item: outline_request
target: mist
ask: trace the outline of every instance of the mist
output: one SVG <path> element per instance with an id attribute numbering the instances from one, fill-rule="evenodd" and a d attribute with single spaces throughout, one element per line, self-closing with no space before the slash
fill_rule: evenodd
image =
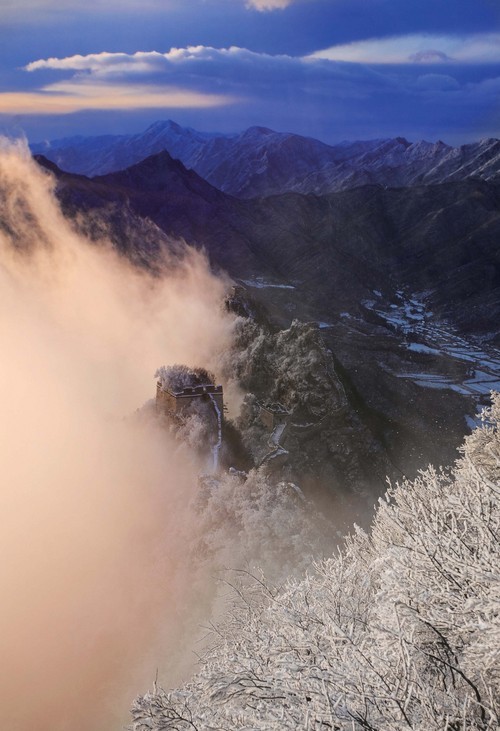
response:
<path id="1" fill-rule="evenodd" d="M 3 726 L 14 731 L 48 730 L 101 731 L 120 728 L 133 697 L 152 684 L 159 665 L 171 682 L 178 681 L 173 654 L 196 587 L 189 566 L 187 541 L 194 530 L 190 506 L 197 490 L 198 458 L 150 420 L 133 418 L 133 412 L 154 394 L 153 373 L 163 363 L 184 363 L 217 371 L 217 355 L 230 345 L 233 319 L 220 307 L 227 283 L 212 275 L 203 255 L 187 249 L 183 261 L 167 262 L 163 276 L 153 276 L 130 265 L 104 241 L 96 245 L 79 236 L 63 216 L 54 197 L 54 180 L 34 164 L 24 146 L 3 141 L 0 150 L 0 327 L 2 350 L 0 365 L 0 436 L 2 448 L 0 506 L 2 603 L 0 609 L 0 707 Z"/>

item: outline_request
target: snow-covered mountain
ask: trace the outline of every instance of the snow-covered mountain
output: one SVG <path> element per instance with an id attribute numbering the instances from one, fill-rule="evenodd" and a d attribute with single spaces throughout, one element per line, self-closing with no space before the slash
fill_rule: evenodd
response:
<path id="1" fill-rule="evenodd" d="M 500 178 L 500 140 L 488 139 L 458 147 L 452 147 L 440 141 L 433 143 L 422 141 L 411 143 L 403 138 L 345 142 L 331 146 L 317 140 L 289 133 L 280 133 L 261 127 L 252 127 L 241 133 L 228 135 L 204 133 L 180 126 L 171 120 L 152 124 L 145 132 L 133 135 L 90 137 L 75 137 L 31 145 L 32 151 L 43 155 L 66 171 L 92 176 L 105 174 L 126 168 L 164 150 L 220 190 L 235 196 L 244 198 L 272 195 L 290 191 L 320 195 L 371 183 L 394 187 L 447 182 L 472 177 L 492 180 Z"/>
<path id="2" fill-rule="evenodd" d="M 219 138 L 221 136 L 197 132 L 189 128 L 182 128 L 171 120 L 164 122 L 158 122 L 147 128 L 145 132 L 134 135 L 101 136 L 89 137 L 80 136 L 60 139 L 31 145 L 32 153 L 42 154 L 66 171 L 92 176 L 113 172 L 124 169 L 154 154 L 168 150 L 171 156 L 184 162 L 189 167 L 193 168 L 198 155 L 210 140 Z"/>

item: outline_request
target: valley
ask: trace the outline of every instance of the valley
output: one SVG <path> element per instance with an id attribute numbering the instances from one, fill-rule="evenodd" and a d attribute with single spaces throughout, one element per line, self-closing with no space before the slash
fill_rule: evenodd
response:
<path id="1" fill-rule="evenodd" d="M 212 184 L 164 149 L 123 169 L 92 177 L 64 170 L 40 154 L 33 160 L 13 149 L 2 156 L 0 212 L 7 323 L 13 319 L 11 372 L 19 377 L 25 322 L 31 335 L 22 381 L 39 355 L 50 389 L 37 391 L 37 400 L 58 392 L 59 411 L 72 429 L 69 444 L 76 459 L 65 462 L 60 485 L 70 484 L 87 506 L 90 459 L 100 477 L 96 516 L 112 485 L 117 494 L 104 534 L 120 514 L 123 484 L 131 491 L 130 534 L 118 538 L 128 545 L 144 544 L 144 558 L 131 566 L 141 574 L 141 600 L 118 642 L 126 655 L 144 604 L 152 602 L 151 636 L 123 666 L 151 675 L 139 657 L 154 645 L 151 660 L 161 655 L 161 684 L 168 688 L 194 671 L 182 645 L 199 637 L 199 623 L 218 614 L 221 597 L 213 575 L 229 566 L 246 577 L 259 569 L 273 585 L 302 574 L 312 563 L 351 543 L 353 523 L 365 530 L 371 526 L 377 501 L 387 493 L 387 480 L 409 486 L 431 464 L 452 465 L 466 433 L 478 434 L 476 414 L 500 385 L 500 184 L 489 174 L 395 187 L 372 182 L 318 194 L 285 190 L 270 196 L 238 197 Z M 67 435 L 48 436 L 38 458 L 59 466 Z M 388 145 L 374 144 L 363 152 L 383 168 Z M 126 582 L 136 582 L 125 549 L 115 552 Z M 239 164 L 240 182 L 251 181 L 253 167 Z M 133 519 L 139 505 L 151 512 L 140 526 Z M 95 662 L 93 655 L 85 666 L 91 688 Z M 160 384 L 152 400 L 151 379 L 155 370 Z M 81 429 L 93 438 L 90 458 Z M 72 707 L 80 707 L 81 692 L 72 694 Z M 74 617 L 70 597 L 62 612 Z M 284 142 L 268 134 L 267 146 Z M 36 407 L 46 424 L 48 410 Z M 118 702 L 122 716 L 130 704 Z M 66 556 L 63 540 L 56 550 Z"/>
<path id="2" fill-rule="evenodd" d="M 385 479 L 413 475 L 428 464 L 452 462 L 458 446 L 491 388 L 498 386 L 500 327 L 500 184 L 475 177 L 409 187 L 365 185 L 322 195 L 306 195 L 290 192 L 265 198 L 243 199 L 226 194 L 163 151 L 121 171 L 89 178 L 64 172 L 39 155 L 36 161 L 57 178 L 57 194 L 65 213 L 86 236 L 109 238 L 115 247 L 140 266 L 155 271 L 164 256 L 182 257 L 182 241 L 206 251 L 213 271 L 228 274 L 239 286 L 234 311 L 254 325 L 271 350 L 280 337 L 291 344 L 301 328 L 311 328 L 312 339 L 344 395 L 347 403 L 342 418 L 327 417 L 315 438 L 289 450 L 293 455 L 282 468 L 289 478 L 331 496 L 353 491 L 365 496 L 368 505 L 385 490 Z M 242 387 L 259 399 L 267 399 L 274 386 L 268 373 L 279 373 L 280 363 L 254 360 L 251 377 Z M 364 154 L 384 165 L 375 142 Z M 283 138 L 266 135 L 267 145 L 282 145 Z M 240 175 L 252 176 L 252 166 L 240 168 Z M 179 143 L 193 133 L 176 131 Z M 286 386 L 276 401 L 287 401 Z M 223 145 L 220 137 L 212 137 L 211 144 Z M 302 438 L 289 433 L 288 444 Z M 485 169 L 494 169 L 495 155 L 490 160 Z M 278 350 L 284 364 L 288 352 Z"/>

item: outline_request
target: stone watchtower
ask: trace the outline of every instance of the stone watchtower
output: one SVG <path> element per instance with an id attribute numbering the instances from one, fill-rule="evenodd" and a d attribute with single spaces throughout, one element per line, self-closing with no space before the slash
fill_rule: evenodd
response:
<path id="1" fill-rule="evenodd" d="M 223 412 L 223 389 L 221 385 L 208 384 L 204 385 L 187 386 L 179 390 L 174 390 L 167 387 L 158 380 L 156 391 L 156 407 L 159 412 L 167 414 L 168 413 L 178 415 L 193 403 L 202 402 L 211 402 L 217 406 L 221 415 Z"/>
<path id="2" fill-rule="evenodd" d="M 215 417 L 215 423 L 212 428 L 215 427 L 215 438 L 211 447 L 212 457 L 212 474 L 217 474 L 219 470 L 219 455 L 222 445 L 223 405 L 223 391 L 222 386 L 211 383 L 193 385 L 189 386 L 178 379 L 177 383 L 162 378 L 160 373 L 160 379 L 157 383 L 156 398 L 156 411 L 171 417 L 181 417 L 183 412 L 188 411 L 191 405 L 202 404 L 207 406 Z"/>

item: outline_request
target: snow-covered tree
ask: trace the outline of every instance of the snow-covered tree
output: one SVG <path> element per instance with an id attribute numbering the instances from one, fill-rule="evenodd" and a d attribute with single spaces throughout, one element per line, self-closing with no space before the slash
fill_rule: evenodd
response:
<path id="1" fill-rule="evenodd" d="M 163 387 L 175 391 L 182 391 L 185 387 L 211 384 L 215 383 L 215 375 L 203 368 L 191 368 L 185 365 L 179 364 L 168 366 L 162 366 L 156 371 L 155 376 L 160 382 Z"/>
<path id="2" fill-rule="evenodd" d="M 493 405 L 485 414 L 485 424 L 466 439 L 460 458 L 451 471 L 426 470 L 414 481 L 392 486 L 378 508 L 370 535 L 356 529 L 341 553 L 320 563 L 303 580 L 294 580 L 277 590 L 260 581 L 239 588 L 232 609 L 214 634 L 214 643 L 201 661 L 198 674 L 184 687 L 171 693 L 158 688 L 137 700 L 132 710 L 134 731 L 164 731 L 168 729 L 233 730 L 323 729 L 385 731 L 492 731 L 500 728 L 500 395 L 493 395 Z"/>
<path id="3" fill-rule="evenodd" d="M 311 564 L 314 557 L 328 555 L 337 541 L 326 520 L 303 495 L 297 486 L 289 482 L 271 480 L 263 469 L 253 469 L 246 476 L 236 473 L 221 475 L 215 482 L 210 479 L 200 486 L 197 509 L 197 533 L 199 537 L 194 549 L 199 559 L 210 565 L 212 570 L 227 567 L 244 569 L 251 572 L 262 570 L 268 581 L 278 583 L 293 575 L 302 575 Z"/>

